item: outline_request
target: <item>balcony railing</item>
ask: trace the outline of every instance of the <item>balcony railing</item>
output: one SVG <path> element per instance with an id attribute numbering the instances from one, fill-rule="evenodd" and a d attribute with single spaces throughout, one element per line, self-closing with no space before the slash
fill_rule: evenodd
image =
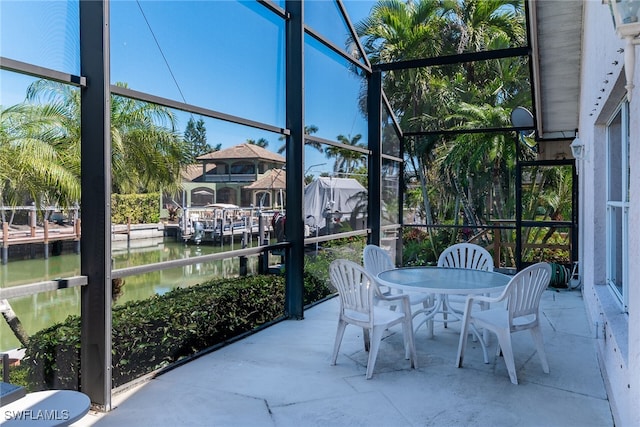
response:
<path id="1" fill-rule="evenodd" d="M 204 182 L 254 182 L 257 178 L 257 174 L 225 174 L 223 175 L 204 175 Z"/>

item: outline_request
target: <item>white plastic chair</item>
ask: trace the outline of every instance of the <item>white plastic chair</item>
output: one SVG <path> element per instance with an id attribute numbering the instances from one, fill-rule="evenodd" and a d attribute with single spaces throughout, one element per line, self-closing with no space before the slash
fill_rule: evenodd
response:
<path id="1" fill-rule="evenodd" d="M 437 265 L 438 267 L 453 268 L 471 269 L 487 271 L 494 271 L 493 259 L 490 253 L 485 249 L 479 245 L 468 243 L 459 243 L 451 246 L 446 249 L 440 254 Z M 445 311 L 443 314 L 445 328 L 447 325 L 447 316 L 446 312 L 447 308 L 454 310 L 450 305 L 451 302 L 465 303 L 465 298 L 455 295 L 444 295 L 443 307 Z M 454 311 L 462 313 L 459 309 Z"/>
<path id="2" fill-rule="evenodd" d="M 364 247 L 363 256 L 363 262 L 365 270 L 375 279 L 379 273 L 396 268 L 388 252 L 376 245 L 368 245 Z M 378 287 L 383 295 L 390 296 L 396 294 L 400 294 L 407 295 L 411 306 L 420 304 L 423 308 L 412 313 L 412 319 L 421 313 L 426 312 L 433 308 L 433 297 L 428 294 L 420 292 L 404 292 L 401 290 L 389 288 L 378 283 Z M 430 322 L 429 329 L 432 334 L 432 324 Z"/>
<path id="3" fill-rule="evenodd" d="M 494 270 L 492 255 L 485 249 L 479 245 L 468 243 L 459 243 L 451 246 L 444 250 L 440 255 L 438 261 L 438 267 L 457 268 L 473 269 L 477 270 L 492 271 Z"/>
<path id="4" fill-rule="evenodd" d="M 383 249 L 378 246 L 369 244 L 371 245 L 366 245 L 363 251 L 363 264 L 366 271 L 375 278 L 379 273 L 396 268 L 389 254 Z M 385 295 L 390 295 L 393 291 L 391 288 L 378 284 L 379 290 Z"/>
<path id="5" fill-rule="evenodd" d="M 539 303 L 542 295 L 549 285 L 552 269 L 548 263 L 537 263 L 522 270 L 513 277 L 501 295 L 494 298 L 483 296 L 468 296 L 466 301 L 457 357 L 456 366 L 461 368 L 467 339 L 466 338 L 468 327 L 473 326 L 496 333 L 498 340 L 498 353 L 502 351 L 512 384 L 518 384 L 511 341 L 511 334 L 523 330 L 530 330 L 542 365 L 543 371 L 549 374 L 549 368 L 544 348 L 543 339 L 539 324 Z M 479 311 L 473 311 L 473 303 L 477 301 L 492 303 L 506 301 L 506 309 L 502 307 Z M 483 350 L 486 345 L 482 342 Z"/>
<path id="6" fill-rule="evenodd" d="M 336 364 L 338 353 L 347 324 L 352 324 L 360 327 L 369 332 L 370 339 L 366 378 L 370 380 L 372 376 L 380 344 L 384 331 L 397 324 L 402 324 L 404 342 L 406 353 L 411 362 L 411 368 L 416 368 L 416 362 L 417 358 L 413 333 L 409 300 L 406 295 L 384 296 L 379 291 L 375 280 L 358 264 L 348 260 L 339 259 L 332 262 L 329 269 L 330 280 L 338 291 L 340 300 L 340 315 L 332 358 L 332 365 Z M 387 301 L 394 301 L 399 305 L 400 310 L 393 311 L 386 307 L 376 306 L 374 302 L 375 297 Z"/>

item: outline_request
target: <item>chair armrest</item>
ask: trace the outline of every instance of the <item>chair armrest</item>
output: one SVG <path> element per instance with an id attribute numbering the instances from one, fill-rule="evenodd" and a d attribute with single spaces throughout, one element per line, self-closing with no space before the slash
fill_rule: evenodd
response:
<path id="1" fill-rule="evenodd" d="M 471 294 L 466 297 L 466 301 L 472 300 L 470 301 L 481 302 L 494 303 L 503 301 L 506 298 L 502 295 L 501 295 L 497 297 L 492 297 L 481 295 L 477 295 Z"/>
<path id="2" fill-rule="evenodd" d="M 475 302 L 495 303 L 503 301 L 507 299 L 508 295 L 505 291 L 502 294 L 496 297 L 492 297 L 488 296 L 480 295 L 469 294 L 466 299 L 463 313 L 467 315 L 471 312 L 474 301 Z"/>
<path id="3" fill-rule="evenodd" d="M 409 296 L 404 294 L 396 294 L 388 295 L 380 293 L 378 296 L 380 300 L 387 301 L 396 301 L 400 300 L 405 299 L 408 301 Z"/>
<path id="4" fill-rule="evenodd" d="M 403 294 L 395 294 L 391 296 L 385 296 L 383 295 L 379 297 L 380 300 L 385 301 L 401 301 L 402 307 L 402 312 L 405 313 L 411 313 L 411 307 L 409 295 Z"/>

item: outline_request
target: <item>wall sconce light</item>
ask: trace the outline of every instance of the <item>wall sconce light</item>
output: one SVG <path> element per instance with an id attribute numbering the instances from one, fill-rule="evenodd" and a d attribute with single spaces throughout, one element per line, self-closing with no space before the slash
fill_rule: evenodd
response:
<path id="1" fill-rule="evenodd" d="M 635 61 L 635 45 L 640 44 L 640 40 L 638 37 L 640 34 L 640 25 L 638 13 L 640 6 L 640 0 L 608 0 L 614 23 L 617 35 L 626 40 L 626 45 L 624 49 L 625 63 L 624 62 L 625 71 L 627 95 L 630 102 L 633 86 L 633 81 Z"/>
<path id="2" fill-rule="evenodd" d="M 580 161 L 585 158 L 585 147 L 583 142 L 579 139 L 577 131 L 576 135 L 573 141 L 570 145 L 571 151 L 573 156 L 576 160 L 576 171 L 579 176 L 580 173 Z"/>
<path id="3" fill-rule="evenodd" d="M 576 132 L 576 136 L 570 146 L 572 153 L 573 157 L 577 160 L 581 160 L 584 159 L 585 150 L 584 147 L 584 143 L 581 141 Z"/>

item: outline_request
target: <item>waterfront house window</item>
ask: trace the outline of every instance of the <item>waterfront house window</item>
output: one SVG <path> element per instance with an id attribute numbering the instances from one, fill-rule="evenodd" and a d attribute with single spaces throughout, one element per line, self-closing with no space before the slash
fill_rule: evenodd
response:
<path id="1" fill-rule="evenodd" d="M 217 201 L 217 203 L 221 203 L 236 204 L 236 190 L 232 188 L 228 187 L 225 187 L 218 190 Z"/>
<path id="2" fill-rule="evenodd" d="M 215 197 L 214 190 L 207 188 L 196 188 L 191 191 L 191 206 L 205 206 L 208 204 L 214 203 Z"/>
<path id="3" fill-rule="evenodd" d="M 237 162 L 239 163 L 234 163 L 231 167 L 231 174 L 255 174 L 255 165 L 251 163 L 241 162 Z"/>
<path id="4" fill-rule="evenodd" d="M 607 215 L 606 232 L 607 238 L 606 247 L 607 259 L 606 272 L 607 282 L 619 300 L 625 311 L 628 311 L 628 237 L 629 183 L 630 170 L 629 165 L 629 107 L 628 102 L 624 101 L 615 112 L 607 126 Z"/>

